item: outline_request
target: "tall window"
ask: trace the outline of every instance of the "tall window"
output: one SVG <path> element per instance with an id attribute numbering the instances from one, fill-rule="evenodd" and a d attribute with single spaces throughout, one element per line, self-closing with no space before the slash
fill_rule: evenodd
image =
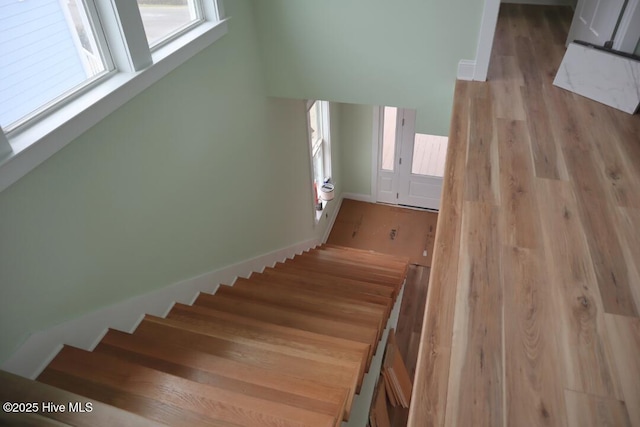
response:
<path id="1" fill-rule="evenodd" d="M 2 64 L 0 69 L 0 126 L 6 131 L 10 131 L 68 95 L 108 73 L 111 66 L 98 40 L 94 24 L 95 12 L 83 0 L 54 0 L 18 1 L 0 0 L 0 26 L 3 35 L 0 41 L 0 56 Z"/>
<path id="2" fill-rule="evenodd" d="M 309 101 L 307 105 L 308 109 L 307 117 L 308 121 L 308 130 L 311 161 L 313 172 L 313 190 L 317 197 L 314 202 L 317 207 L 320 202 L 318 199 L 320 188 L 325 181 L 331 178 L 331 160 L 330 137 L 329 114 L 329 102 L 317 100 L 315 101 Z"/>

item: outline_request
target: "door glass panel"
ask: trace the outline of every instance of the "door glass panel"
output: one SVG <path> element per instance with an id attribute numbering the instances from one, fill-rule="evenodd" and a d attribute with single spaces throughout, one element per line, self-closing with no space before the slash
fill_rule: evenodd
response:
<path id="1" fill-rule="evenodd" d="M 392 171 L 394 170 L 394 166 L 396 139 L 397 107 L 384 107 L 383 120 L 383 130 L 382 153 L 382 170 Z"/>
<path id="2" fill-rule="evenodd" d="M 446 137 L 431 135 L 416 133 L 414 143 L 411 174 L 443 177 L 446 158 L 448 138 Z"/>
<path id="3" fill-rule="evenodd" d="M 169 38 L 200 19 L 200 14 L 195 0 L 137 0 L 149 46 L 153 48 L 157 44 Z"/>

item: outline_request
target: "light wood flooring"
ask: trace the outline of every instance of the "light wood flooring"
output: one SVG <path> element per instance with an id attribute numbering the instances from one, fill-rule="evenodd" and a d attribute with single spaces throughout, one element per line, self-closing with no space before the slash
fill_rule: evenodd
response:
<path id="1" fill-rule="evenodd" d="M 572 14 L 570 8 L 501 4 L 488 82 L 457 82 L 443 191 L 445 195 L 439 216 L 433 260 L 409 421 L 409 426 L 640 426 L 640 119 L 554 87 L 552 81 L 564 53 L 564 44 Z"/>

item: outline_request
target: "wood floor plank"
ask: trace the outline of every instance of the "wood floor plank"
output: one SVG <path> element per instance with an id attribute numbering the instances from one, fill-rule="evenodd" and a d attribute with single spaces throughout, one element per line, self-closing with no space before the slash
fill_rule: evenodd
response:
<path id="1" fill-rule="evenodd" d="M 605 426 L 630 427 L 633 425 L 630 421 L 626 406 L 624 402 L 612 399 L 599 397 L 577 392 L 570 390 L 565 390 L 565 398 L 567 403 L 568 427 L 598 427 Z"/>
<path id="2" fill-rule="evenodd" d="M 538 232 L 539 224 L 533 185 L 534 174 L 529 139 L 526 129 L 526 123 L 521 121 L 498 119 L 496 123 L 500 153 L 500 187 L 502 204 L 500 213 L 502 236 L 504 243 L 508 245 L 526 248 L 536 248 L 540 245 Z"/>
<path id="3" fill-rule="evenodd" d="M 608 339 L 611 344 L 614 364 L 619 375 L 622 389 L 622 393 L 632 426 L 640 426 L 640 319 L 614 315 L 605 314 L 605 322 Z"/>
<path id="4" fill-rule="evenodd" d="M 590 152 L 575 151 L 567 149 L 564 154 L 573 180 L 579 209 L 579 213 L 586 235 L 601 297 L 604 304 L 605 311 L 609 313 L 633 316 L 638 316 L 639 312 L 635 304 L 631 288 L 629 267 L 625 263 L 621 246 L 614 227 L 615 217 L 612 204 L 612 198 L 608 197 L 602 181 L 597 173 L 597 163 L 594 159 L 595 155 Z"/>
<path id="5" fill-rule="evenodd" d="M 616 208 L 616 220 L 615 225 L 626 263 L 629 269 L 629 281 L 631 294 L 633 295 L 636 307 L 640 307 L 640 263 L 636 260 L 640 260 L 640 209 L 622 208 Z"/>
<path id="6" fill-rule="evenodd" d="M 515 37 L 515 48 L 520 70 L 523 76 L 525 84 L 530 87 L 541 87 L 543 83 L 543 78 L 535 56 L 531 39 L 529 37 L 529 33 Z M 518 119 L 519 117 L 504 117 Z M 522 15 L 520 18 L 524 20 L 525 19 Z M 526 117 L 520 116 L 524 119 Z"/>
<path id="7" fill-rule="evenodd" d="M 566 426 L 566 419 L 563 390 L 563 384 L 557 380 L 562 375 L 561 364 L 559 359 L 553 330 L 554 324 L 553 294 L 547 286 L 543 253 L 527 249 L 504 246 L 502 259 L 504 299 L 510 303 L 504 305 L 505 355 L 506 425 L 555 426 Z"/>
<path id="8" fill-rule="evenodd" d="M 499 244 L 498 223 L 498 212 L 496 207 L 484 203 L 465 202 L 461 235 L 458 287 L 456 298 L 456 310 L 453 328 L 452 356 L 447 400 L 446 425 L 502 426 L 504 421 L 503 337 L 502 310 L 496 308 L 501 306 L 503 296 L 500 273 L 501 265 L 501 248 Z"/>
<path id="9" fill-rule="evenodd" d="M 470 103 L 470 121 L 475 124 L 469 129 L 469 140 L 466 163 L 469 173 L 465 175 L 465 201 L 479 201 L 497 205 L 500 197 L 498 175 L 499 170 L 497 136 L 494 132 L 493 119 L 494 112 L 491 103 L 488 85 L 476 87 Z"/>
<path id="10" fill-rule="evenodd" d="M 526 86 L 521 89 L 524 101 L 524 105 L 527 115 L 527 123 L 531 144 L 536 176 L 540 178 L 559 179 L 567 180 L 568 178 L 561 151 L 557 147 L 556 142 L 550 128 L 550 119 L 543 91 L 538 88 L 533 88 Z"/>
<path id="11" fill-rule="evenodd" d="M 520 89 L 521 82 L 509 75 L 512 65 L 512 61 L 504 58 L 498 58 L 493 65 L 496 73 L 500 78 L 494 79 L 489 82 L 489 86 L 492 93 L 499 96 L 490 96 L 486 102 L 488 110 L 483 113 L 489 115 L 489 126 L 494 118 L 517 120 L 525 120 L 525 114 L 522 96 Z M 470 173 L 474 169 L 469 169 Z"/>
<path id="12" fill-rule="evenodd" d="M 601 121 L 599 126 L 594 126 L 589 135 L 594 151 L 593 159 L 598 167 L 590 176 L 601 181 L 603 185 L 600 191 L 609 192 L 616 206 L 635 208 L 640 208 L 640 195 L 637 190 L 640 186 L 639 178 L 630 168 L 631 164 L 621 150 L 620 137 L 616 131 L 616 124 L 608 121 Z M 594 101 L 586 101 L 576 104 L 582 116 L 591 121 L 599 121 L 599 117 L 606 117 L 609 107 Z M 613 144 L 612 139 L 616 140 Z M 601 172 L 600 174 L 594 172 Z"/>
<path id="13" fill-rule="evenodd" d="M 607 344 L 603 336 L 603 316 L 604 309 L 597 286 L 587 242 L 584 235 L 576 201 L 570 184 L 559 181 L 539 180 L 537 190 L 541 224 L 545 224 L 543 231 L 549 276 L 549 281 L 555 294 L 556 324 L 555 328 L 559 352 L 562 360 L 566 388 L 595 395 L 622 398 L 617 378 L 609 360 Z"/>

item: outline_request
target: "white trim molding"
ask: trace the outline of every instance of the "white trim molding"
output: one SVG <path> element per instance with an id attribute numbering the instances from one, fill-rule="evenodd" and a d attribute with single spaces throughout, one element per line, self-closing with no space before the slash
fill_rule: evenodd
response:
<path id="1" fill-rule="evenodd" d="M 640 0 L 629 0 L 629 1 L 623 15 L 614 41 L 613 48 L 628 53 L 634 53 L 636 47 L 640 38 Z"/>
<path id="2" fill-rule="evenodd" d="M 375 197 L 375 196 L 365 194 L 357 193 L 343 193 L 342 197 L 345 199 L 349 199 L 358 201 L 374 203 L 376 202 Z"/>
<path id="3" fill-rule="evenodd" d="M 382 114 L 384 107 L 382 106 L 373 106 L 372 112 L 373 116 L 372 123 L 372 156 L 371 179 L 371 201 L 376 203 L 378 192 L 378 176 L 381 140 L 383 133 L 383 125 Z"/>
<path id="4" fill-rule="evenodd" d="M 8 157 L 13 152 L 12 148 L 1 127 L 0 128 L 0 162 L 4 157 Z"/>
<path id="5" fill-rule="evenodd" d="M 475 71 L 476 67 L 476 60 L 463 60 L 465 59 L 459 61 L 457 71 L 457 79 L 462 80 L 470 81 L 474 80 Z"/>
<path id="6" fill-rule="evenodd" d="M 487 77 L 494 38 L 500 5 L 500 0 L 486 0 L 485 2 L 478 41 L 475 69 L 473 75 L 473 80 L 478 81 L 486 81 Z"/>
<path id="7" fill-rule="evenodd" d="M 341 193 L 335 200 L 334 198 L 334 203 L 338 203 L 337 204 L 328 220 L 325 231 L 322 238 L 321 242 L 326 243 L 329 237 L 331 231 L 336 220 L 338 214 L 342 205 L 343 199 L 343 194 Z"/>
<path id="8" fill-rule="evenodd" d="M 261 272 L 266 267 L 285 260 L 312 248 L 321 243 L 319 239 L 311 239 L 252 258 L 169 286 L 84 315 L 80 317 L 42 331 L 32 334 L 20 348 L 1 366 L 3 370 L 34 380 L 57 354 L 64 344 L 92 351 L 110 328 L 129 333 L 133 332 L 146 314 L 164 317 L 176 302 L 192 304 L 199 292 L 215 293 L 220 284 L 227 283 L 232 284 L 237 277 L 247 277 L 253 272 Z"/>

